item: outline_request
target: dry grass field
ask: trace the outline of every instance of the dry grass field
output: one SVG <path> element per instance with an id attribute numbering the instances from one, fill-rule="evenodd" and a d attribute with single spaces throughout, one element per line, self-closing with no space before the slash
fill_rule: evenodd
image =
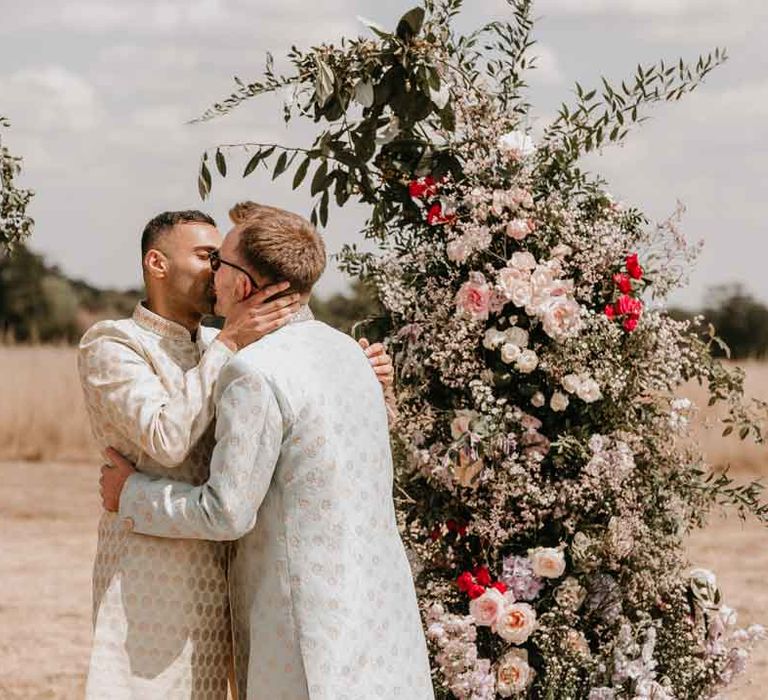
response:
<path id="1" fill-rule="evenodd" d="M 78 384 L 74 350 L 67 348 L 0 347 L 0 366 L 5 372 L 0 398 L 0 529 L 4 540 L 0 552 L 0 700 L 75 700 L 82 697 L 90 640 L 90 567 L 95 545 L 96 525 L 100 509 L 97 499 L 98 456 L 92 444 Z M 768 530 L 753 522 L 744 524 L 735 517 L 714 519 L 706 530 L 696 533 L 689 543 L 691 562 L 716 570 L 727 602 L 739 611 L 742 623 L 768 623 Z M 723 440 L 718 431 L 701 429 L 696 433 L 713 463 L 732 466 L 734 475 L 744 479 L 768 473 L 768 447 L 745 444 L 732 436 Z M 726 696 L 738 700 L 762 700 L 768 696 L 768 642 L 755 655 L 747 677 Z M 768 400 L 768 365 L 751 364 L 746 366 L 748 394 Z M 699 402 L 705 393 L 697 387 L 686 387 L 683 394 Z M 706 408 L 699 414 L 700 423 L 714 422 L 717 414 Z"/>
<path id="2" fill-rule="evenodd" d="M 98 459 L 92 443 L 90 430 L 78 379 L 76 351 L 69 347 L 48 347 L 0 346 L 0 367 L 3 373 L 3 385 L 0 389 L 0 460 L 50 460 L 65 461 Z"/>

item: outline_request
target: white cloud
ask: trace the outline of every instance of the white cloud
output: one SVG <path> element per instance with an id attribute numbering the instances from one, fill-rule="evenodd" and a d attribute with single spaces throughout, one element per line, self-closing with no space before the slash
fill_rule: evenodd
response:
<path id="1" fill-rule="evenodd" d="M 94 88 L 85 78 L 60 65 L 51 65 L 42 67 L 22 69 L 5 78 L 0 75 L 0 93 L 7 108 L 18 128 L 40 132 L 63 130 L 83 132 L 97 128 L 104 118 L 104 111 Z"/>

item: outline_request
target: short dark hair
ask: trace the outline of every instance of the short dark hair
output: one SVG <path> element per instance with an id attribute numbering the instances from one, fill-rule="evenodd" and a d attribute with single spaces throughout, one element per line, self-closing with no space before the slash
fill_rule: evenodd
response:
<path id="1" fill-rule="evenodd" d="M 215 227 L 216 223 L 212 217 L 205 213 L 197 210 L 186 210 L 182 211 L 167 211 L 157 215 L 147 223 L 143 231 L 141 241 L 141 253 L 143 259 L 147 252 L 156 245 L 158 240 L 162 234 L 168 231 L 178 224 L 189 223 L 201 223 L 208 224 Z"/>

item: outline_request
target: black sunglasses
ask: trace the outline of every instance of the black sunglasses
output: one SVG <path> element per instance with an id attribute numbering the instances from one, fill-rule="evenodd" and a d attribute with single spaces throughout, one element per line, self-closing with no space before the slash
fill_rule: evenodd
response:
<path id="1" fill-rule="evenodd" d="M 256 291 L 260 289 L 260 285 L 257 283 L 249 272 L 243 268 L 231 262 L 224 260 L 220 257 L 220 253 L 218 249 L 210 251 L 209 256 L 209 261 L 212 271 L 215 272 L 219 270 L 222 264 L 233 268 L 241 272 L 246 275 Z"/>

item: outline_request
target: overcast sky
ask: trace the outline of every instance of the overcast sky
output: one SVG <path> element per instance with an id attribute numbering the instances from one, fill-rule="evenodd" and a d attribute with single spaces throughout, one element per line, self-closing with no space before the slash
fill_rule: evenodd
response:
<path id="1" fill-rule="evenodd" d="M 232 116 L 194 127 L 184 123 L 230 92 L 233 74 L 246 79 L 257 77 L 267 49 L 279 55 L 292 44 L 302 47 L 366 32 L 355 16 L 363 15 L 391 27 L 414 0 L 323 0 L 23 0 L 0 0 L 0 110 L 14 125 L 4 138 L 11 149 L 25 157 L 24 183 L 37 191 L 31 213 L 38 222 L 30 246 L 69 274 L 102 286 L 124 287 L 140 285 L 138 242 L 145 221 L 164 209 L 205 208 L 224 225 L 229 204 L 246 197 L 309 213 L 309 191 L 290 192 L 290 177 L 273 183 L 265 176 L 240 179 L 240 163 L 225 181 L 216 180 L 212 199 L 202 205 L 196 191 L 197 164 L 204 147 L 245 140 L 307 141 L 311 125 L 284 131 L 278 98 L 253 101 Z M 705 240 L 705 248 L 689 287 L 676 295 L 675 302 L 696 307 L 708 285 L 741 281 L 762 300 L 768 301 L 766 219 L 768 136 L 768 4 L 759 0 L 542 0 L 536 4 L 539 69 L 531 74 L 534 128 L 540 128 L 562 100 L 569 99 L 574 81 L 597 86 L 600 74 L 616 79 L 631 75 L 638 61 L 691 59 L 717 45 L 726 46 L 732 59 L 710 76 L 704 87 L 677 104 L 662 107 L 622 148 L 610 148 L 587 165 L 607 176 L 615 198 L 642 206 L 653 218 L 666 218 L 680 199 L 688 209 L 683 226 L 690 240 Z M 326 236 L 331 252 L 356 239 L 365 210 L 353 207 L 332 214 Z M 503 0 L 468 0 L 460 24 L 468 29 L 506 12 Z M 326 294 L 346 288 L 342 274 L 329 269 L 319 290 Z"/>

